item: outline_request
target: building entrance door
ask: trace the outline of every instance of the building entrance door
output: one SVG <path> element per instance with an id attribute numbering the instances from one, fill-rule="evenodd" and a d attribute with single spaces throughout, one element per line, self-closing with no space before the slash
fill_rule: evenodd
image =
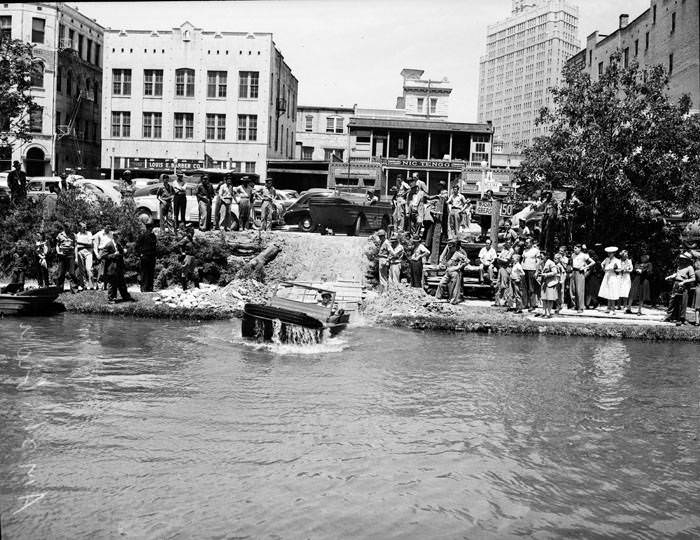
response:
<path id="1" fill-rule="evenodd" d="M 26 175 L 30 177 L 35 176 L 45 176 L 45 167 L 46 161 L 44 152 L 39 148 L 32 148 L 27 151 L 25 162 Z"/>

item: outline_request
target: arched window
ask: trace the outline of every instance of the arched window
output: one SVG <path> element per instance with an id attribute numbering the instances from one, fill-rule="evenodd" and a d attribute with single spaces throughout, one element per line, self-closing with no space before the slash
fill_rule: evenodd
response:
<path id="1" fill-rule="evenodd" d="M 34 62 L 32 66 L 31 77 L 31 85 L 34 87 L 43 88 L 44 84 L 44 64 L 41 62 Z"/>
<path id="2" fill-rule="evenodd" d="M 195 71 L 192 69 L 186 68 L 176 69 L 176 82 L 175 95 L 182 97 L 194 97 L 195 81 Z"/>

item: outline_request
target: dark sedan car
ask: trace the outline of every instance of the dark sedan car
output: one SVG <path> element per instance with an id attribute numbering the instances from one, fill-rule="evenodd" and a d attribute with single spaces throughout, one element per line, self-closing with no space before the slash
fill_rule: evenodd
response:
<path id="1" fill-rule="evenodd" d="M 326 189 L 313 189 L 308 191 L 302 192 L 298 199 L 288 208 L 284 214 L 284 220 L 287 225 L 297 225 L 299 229 L 305 232 L 311 232 L 315 230 L 316 226 L 312 219 L 309 207 L 309 201 L 314 198 L 325 198 L 333 195 L 335 191 Z"/>

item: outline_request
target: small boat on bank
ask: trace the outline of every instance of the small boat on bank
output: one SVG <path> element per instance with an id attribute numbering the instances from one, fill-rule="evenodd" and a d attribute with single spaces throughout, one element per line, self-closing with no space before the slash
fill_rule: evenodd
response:
<path id="1" fill-rule="evenodd" d="M 269 341 L 278 341 L 283 343 L 296 342 L 301 343 L 320 342 L 326 332 L 331 336 L 338 334 L 346 327 L 349 321 L 349 314 L 337 306 L 335 300 L 336 292 L 312 286 L 289 282 L 283 282 L 278 287 L 275 294 L 267 304 L 245 303 L 242 325 L 242 333 L 243 337 Z"/>
<path id="2" fill-rule="evenodd" d="M 56 287 L 47 287 L 43 288 L 29 289 L 24 291 L 13 293 L 4 293 L 0 294 L 0 314 L 9 315 L 49 315 L 59 311 L 64 307 L 56 301 L 61 291 Z"/>

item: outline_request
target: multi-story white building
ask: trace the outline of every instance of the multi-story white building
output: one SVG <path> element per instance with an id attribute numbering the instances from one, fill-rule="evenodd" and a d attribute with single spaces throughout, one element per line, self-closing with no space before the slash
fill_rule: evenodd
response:
<path id="1" fill-rule="evenodd" d="M 22 162 L 28 176 L 42 176 L 73 169 L 86 174 L 96 174 L 100 164 L 100 107 L 101 103 L 103 27 L 67 4 L 43 2 L 39 3 L 13 3 L 0 5 L 0 31 L 4 37 L 21 40 L 33 44 L 36 62 L 32 77 L 32 96 L 39 107 L 29 120 L 30 129 L 33 139 L 28 143 L 16 145 L 12 148 L 0 148 L 0 170 L 7 170 L 14 159 Z"/>
<path id="2" fill-rule="evenodd" d="M 502 153 L 511 154 L 530 144 L 533 138 L 544 133 L 543 126 L 534 126 L 539 110 L 550 103 L 548 88 L 558 85 L 565 62 L 581 48 L 578 37 L 578 7 L 564 0 L 513 0 L 513 8 L 511 17 L 488 27 L 486 54 L 481 58 L 480 65 L 478 116 L 479 122 L 491 121 L 495 129 L 494 144 L 502 148 Z"/>
<path id="3" fill-rule="evenodd" d="M 102 165 L 117 169 L 172 168 L 176 159 L 179 168 L 217 167 L 258 174 L 265 177 L 267 158 L 290 158 L 294 157 L 297 92 L 298 83 L 269 33 L 219 32 L 201 30 L 187 22 L 171 30 L 109 30 L 105 32 L 105 72 L 104 76 Z"/>

